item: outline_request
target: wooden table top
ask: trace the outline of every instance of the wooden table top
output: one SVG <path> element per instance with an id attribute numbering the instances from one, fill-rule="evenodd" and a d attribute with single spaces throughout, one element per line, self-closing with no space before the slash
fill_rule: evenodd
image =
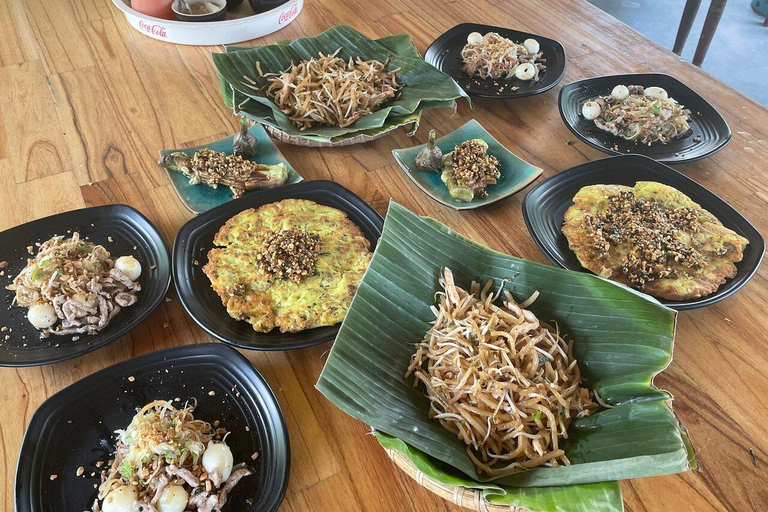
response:
<path id="1" fill-rule="evenodd" d="M 158 149 L 202 144 L 232 134 L 238 123 L 220 99 L 210 48 L 178 46 L 153 40 L 132 30 L 119 11 L 105 0 L 25 0 L 0 3 L 0 230 L 68 209 L 124 202 L 137 208 L 159 227 L 169 247 L 178 228 L 191 217 L 178 200 L 164 172 L 155 165 Z M 568 54 L 568 68 L 561 85 L 584 77 L 631 72 L 664 72 L 678 77 L 714 104 L 735 133 L 730 145 L 712 158 L 675 167 L 717 193 L 768 235 L 768 110 L 581 0 L 538 1 L 348 0 L 307 0 L 303 12 L 290 26 L 253 44 L 316 34 L 344 22 L 373 37 L 408 32 L 421 52 L 442 32 L 464 21 L 513 27 L 562 41 Z M 765 424 L 768 414 L 768 266 L 764 265 L 738 294 L 716 305 L 679 314 L 674 362 L 655 382 L 675 395 L 674 408 L 692 437 L 701 465 L 699 472 L 622 482 L 627 511 L 764 511 L 768 506 L 768 437 Z M 401 131 L 369 144 L 331 149 L 279 146 L 304 179 L 331 179 L 349 188 L 384 214 L 390 197 L 418 213 L 432 216 L 479 242 L 511 255 L 546 262 L 525 228 L 521 211 L 522 194 L 481 209 L 456 213 L 427 198 L 398 167 L 389 151 L 425 141 L 430 127 L 444 135 L 474 117 L 513 152 L 545 170 L 541 180 L 570 167 L 606 156 L 576 140 L 561 120 L 556 106 L 559 86 L 545 94 L 513 101 L 476 100 L 472 111 L 463 101 L 455 115 L 448 111 L 428 111 L 414 140 Z M 273 388 L 283 408 L 291 438 L 292 463 L 289 487 L 281 511 L 373 512 L 402 510 L 459 511 L 458 507 L 429 493 L 396 468 L 363 425 L 335 408 L 313 388 L 331 344 L 289 352 L 245 352 Z M 169 297 L 148 319 L 121 340 L 78 359 L 42 367 L 0 369 L 0 506 L 13 511 L 13 489 L 18 451 L 30 416 L 45 398 L 94 371 L 133 356 L 167 347 L 212 341 L 184 312 L 172 291 Z"/>

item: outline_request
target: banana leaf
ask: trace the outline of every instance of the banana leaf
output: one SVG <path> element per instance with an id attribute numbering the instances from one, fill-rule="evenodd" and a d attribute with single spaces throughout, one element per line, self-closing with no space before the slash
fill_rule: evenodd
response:
<path id="1" fill-rule="evenodd" d="M 430 478 L 447 485 L 482 489 L 484 498 L 494 504 L 519 507 L 538 512 L 623 512 L 623 501 L 619 483 L 614 481 L 571 486 L 549 487 L 503 487 L 490 483 L 482 484 L 468 479 L 449 466 L 434 459 L 408 445 L 401 440 L 376 431 L 376 438 L 382 447 L 401 452 L 423 473 Z"/>
<path id="2" fill-rule="evenodd" d="M 316 386 L 332 403 L 356 418 L 457 469 L 472 480 L 507 486 L 536 487 L 582 484 L 681 472 L 696 466 L 691 445 L 671 408 L 671 394 L 653 386 L 653 377 L 669 365 L 672 355 L 676 312 L 640 293 L 585 273 L 564 270 L 498 253 L 466 239 L 434 220 L 422 218 L 391 201 L 381 240 L 343 324 Z M 521 302 L 538 290 L 541 296 L 528 308 L 542 320 L 557 323 L 561 331 L 574 340 L 574 353 L 587 384 L 610 406 L 590 416 L 574 420 L 562 446 L 572 465 L 535 468 L 491 479 L 477 474 L 461 440 L 428 417 L 428 401 L 423 390 L 404 377 L 411 355 L 434 319 L 430 309 L 443 267 L 451 267 L 458 285 L 467 288 L 472 280 L 483 282 L 492 278 L 498 287 L 505 278 L 511 281 L 504 286 Z"/>
<path id="3" fill-rule="evenodd" d="M 259 116 L 275 124 L 282 131 L 291 135 L 325 141 L 333 141 L 371 130 L 378 132 L 397 126 L 404 116 L 411 116 L 429 108 L 455 107 L 456 98 L 469 98 L 455 81 L 421 59 L 408 36 L 392 36 L 375 41 L 347 26 L 342 25 L 334 27 L 315 37 L 297 39 L 290 42 L 261 47 L 227 49 L 226 53 L 213 53 L 213 59 L 220 77 L 220 84 L 225 103 L 235 104 L 232 94 L 232 90 L 268 108 L 250 116 Z M 262 72 L 281 72 L 297 62 L 317 56 L 319 52 L 333 53 L 340 49 L 340 58 L 390 59 L 390 69 L 399 68 L 398 79 L 406 85 L 397 98 L 382 109 L 361 118 L 348 128 L 321 126 L 301 131 L 290 120 L 263 91 L 268 82 L 256 72 L 255 63 L 260 61 Z M 246 77 L 256 83 L 255 87 Z"/>

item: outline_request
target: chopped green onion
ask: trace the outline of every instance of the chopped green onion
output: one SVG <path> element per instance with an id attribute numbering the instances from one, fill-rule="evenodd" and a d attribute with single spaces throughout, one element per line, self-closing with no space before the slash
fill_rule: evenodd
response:
<path id="1" fill-rule="evenodd" d="M 541 417 L 541 413 L 542 414 L 540 410 L 537 410 L 534 414 L 534 419 L 537 421 L 539 421 Z"/>
<path id="2" fill-rule="evenodd" d="M 131 478 L 134 474 L 133 468 L 131 466 L 129 462 L 130 461 L 124 460 L 121 466 L 121 468 L 120 472 L 122 477 L 127 479 Z"/>

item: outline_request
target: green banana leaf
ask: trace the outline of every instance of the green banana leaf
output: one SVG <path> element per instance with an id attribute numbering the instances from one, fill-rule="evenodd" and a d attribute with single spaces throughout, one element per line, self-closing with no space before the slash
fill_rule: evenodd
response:
<path id="1" fill-rule="evenodd" d="M 401 440 L 375 431 L 376 438 L 382 447 L 401 452 L 423 473 L 430 478 L 448 485 L 482 489 L 484 498 L 490 502 L 495 504 L 519 507 L 538 512 L 623 512 L 623 501 L 619 483 L 615 481 L 571 486 L 551 487 L 503 487 L 490 483 L 482 484 L 468 479 L 450 467 L 409 446 Z"/>
<path id="2" fill-rule="evenodd" d="M 417 114 L 428 108 L 455 107 L 456 98 L 469 98 L 455 81 L 421 59 L 408 36 L 392 36 L 375 41 L 347 26 L 342 25 L 334 27 L 315 37 L 297 39 L 288 43 L 260 47 L 228 49 L 225 53 L 213 53 L 213 59 L 216 66 L 225 103 L 231 106 L 236 103 L 232 95 L 234 91 L 264 106 L 269 110 L 252 111 L 251 116 L 260 116 L 275 124 L 283 132 L 305 138 L 314 137 L 318 140 L 333 141 L 371 130 L 381 132 L 383 128 L 392 128 L 392 118 L 396 124 L 405 116 Z M 390 68 L 400 68 L 398 79 L 405 85 L 397 99 L 378 111 L 363 117 L 348 128 L 323 126 L 301 131 L 289 119 L 265 94 L 262 89 L 267 86 L 267 80 L 257 75 L 255 63 L 260 61 L 262 72 L 279 72 L 302 60 L 317 56 L 318 52 L 333 53 L 340 49 L 341 58 L 391 59 Z M 258 85 L 255 86 L 243 77 L 248 77 Z"/>
<path id="3" fill-rule="evenodd" d="M 672 356 L 676 313 L 646 296 L 586 273 L 568 271 L 498 253 L 465 239 L 437 221 L 422 218 L 391 201 L 380 241 L 339 333 L 316 387 L 332 402 L 347 413 L 462 472 L 472 480 L 508 486 L 533 487 L 582 484 L 681 472 L 696 466 L 692 448 L 671 408 L 671 395 L 653 386 L 652 379 L 668 365 Z M 561 444 L 572 464 L 558 467 L 540 467 L 496 478 L 478 476 L 462 442 L 428 416 L 428 402 L 423 390 L 404 377 L 412 353 L 434 319 L 430 310 L 442 271 L 446 266 L 452 269 L 458 285 L 467 288 L 472 280 L 511 280 L 505 287 L 521 302 L 538 289 L 540 296 L 529 309 L 544 321 L 556 321 L 562 331 L 575 340 L 574 352 L 587 383 L 610 408 L 570 423 L 569 438 Z"/>

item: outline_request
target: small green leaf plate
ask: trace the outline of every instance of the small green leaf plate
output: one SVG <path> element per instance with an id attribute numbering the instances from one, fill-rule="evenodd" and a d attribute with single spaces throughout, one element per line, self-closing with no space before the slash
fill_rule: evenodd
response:
<path id="1" fill-rule="evenodd" d="M 233 199 L 231 189 L 226 186 L 220 186 L 215 189 L 205 185 L 189 185 L 189 179 L 180 172 L 172 171 L 165 169 L 183 205 L 194 214 L 200 214 Z M 248 132 L 258 140 L 257 155 L 248 159 L 249 160 L 265 164 L 273 164 L 284 163 L 289 172 L 286 185 L 300 182 L 304 179 L 297 173 L 275 145 L 262 126 L 257 124 L 251 127 Z M 216 151 L 224 152 L 229 155 L 233 154 L 234 135 L 212 143 L 192 148 L 163 150 L 159 152 L 161 156 L 175 152 L 183 152 L 191 155 L 198 150 L 206 148 Z"/>
<path id="2" fill-rule="evenodd" d="M 473 209 L 490 204 L 512 195 L 529 185 L 542 173 L 542 169 L 527 162 L 508 150 L 480 125 L 476 120 L 472 119 L 454 131 L 436 140 L 436 144 L 444 154 L 451 152 L 457 144 L 470 139 L 482 139 L 489 145 L 488 152 L 500 161 L 501 177 L 496 184 L 487 187 L 488 196 L 484 198 L 475 198 L 470 203 L 458 201 L 450 196 L 447 186 L 441 181 L 440 172 L 426 172 L 418 170 L 415 165 L 415 158 L 424 145 L 401 149 L 392 150 L 395 159 L 411 180 L 424 192 L 439 203 L 457 210 Z"/>

